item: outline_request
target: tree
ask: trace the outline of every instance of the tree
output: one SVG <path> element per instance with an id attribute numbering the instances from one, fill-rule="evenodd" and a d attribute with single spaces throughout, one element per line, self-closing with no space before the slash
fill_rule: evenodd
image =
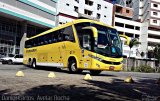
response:
<path id="1" fill-rule="evenodd" d="M 154 70 L 157 72 L 159 71 L 159 67 L 160 59 L 160 45 L 157 45 L 154 50 L 154 56 L 157 60 L 156 63 L 156 67 L 158 67 Z"/>
<path id="2" fill-rule="evenodd" d="M 135 37 L 133 40 L 132 38 L 129 44 L 130 49 L 128 58 L 127 59 L 127 72 L 128 70 L 128 59 L 130 58 L 131 50 L 133 47 L 134 46 L 139 45 L 137 44 L 141 44 Z"/>

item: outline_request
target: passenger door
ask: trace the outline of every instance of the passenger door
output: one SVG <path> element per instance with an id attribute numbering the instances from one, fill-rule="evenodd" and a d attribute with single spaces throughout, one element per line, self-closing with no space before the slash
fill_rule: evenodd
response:
<path id="1" fill-rule="evenodd" d="M 82 68 L 87 69 L 91 68 L 92 62 L 92 58 L 90 57 L 92 53 L 93 49 L 94 42 L 93 44 L 94 40 L 93 42 L 93 34 L 91 30 L 86 29 L 84 30 L 83 30 L 81 35 L 79 35 L 79 37 L 81 42 L 82 50 L 82 54 L 81 58 L 82 64 L 81 63 L 82 67 Z"/>

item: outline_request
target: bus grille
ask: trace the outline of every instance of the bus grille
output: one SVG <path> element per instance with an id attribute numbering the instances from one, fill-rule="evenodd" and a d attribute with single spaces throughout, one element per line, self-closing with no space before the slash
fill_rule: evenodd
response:
<path id="1" fill-rule="evenodd" d="M 120 65 L 122 63 L 120 62 L 112 62 L 104 60 L 101 61 L 106 64 L 116 65 Z"/>

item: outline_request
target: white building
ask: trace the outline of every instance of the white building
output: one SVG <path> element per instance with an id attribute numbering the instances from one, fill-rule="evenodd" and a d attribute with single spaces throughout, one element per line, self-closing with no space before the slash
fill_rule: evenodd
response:
<path id="1" fill-rule="evenodd" d="M 148 50 L 150 50 L 150 47 L 156 44 L 160 44 L 160 39 L 159 41 L 160 37 L 160 1 L 158 0 L 133 0 L 133 8 L 135 12 L 134 13 L 134 20 L 138 20 L 142 23 L 142 27 L 140 39 L 141 44 L 140 46 L 141 52 L 147 53 Z"/>
<path id="2" fill-rule="evenodd" d="M 58 16 L 58 23 L 61 24 L 71 21 L 78 18 L 78 13 L 83 14 L 85 14 L 98 19 L 102 22 L 103 22 L 109 25 L 112 25 L 112 20 L 113 14 L 112 16 L 113 8 L 113 4 L 107 2 L 103 0 L 58 0 L 58 7 L 57 9 L 59 13 Z"/>
<path id="3" fill-rule="evenodd" d="M 135 38 L 139 39 L 139 38 L 141 34 L 141 23 L 137 21 L 134 21 L 132 20 L 133 16 L 133 9 L 129 7 L 124 6 L 117 4 L 115 4 L 114 7 L 114 20 L 113 18 L 115 28 L 119 31 L 120 34 L 123 34 L 131 38 Z M 132 57 L 136 57 L 140 56 L 139 48 L 138 46 L 134 46 L 131 50 L 131 52 L 129 46 L 125 45 L 124 44 L 123 42 L 123 54 L 129 56 L 129 52 L 130 52 L 130 56 Z"/>

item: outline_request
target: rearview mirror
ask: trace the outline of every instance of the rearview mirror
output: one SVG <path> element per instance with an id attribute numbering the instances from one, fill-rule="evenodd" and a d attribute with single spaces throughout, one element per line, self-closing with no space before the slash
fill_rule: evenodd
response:
<path id="1" fill-rule="evenodd" d="M 124 35 L 118 35 L 121 37 L 126 39 L 124 43 L 125 45 L 129 45 L 131 40 L 128 36 Z"/>

